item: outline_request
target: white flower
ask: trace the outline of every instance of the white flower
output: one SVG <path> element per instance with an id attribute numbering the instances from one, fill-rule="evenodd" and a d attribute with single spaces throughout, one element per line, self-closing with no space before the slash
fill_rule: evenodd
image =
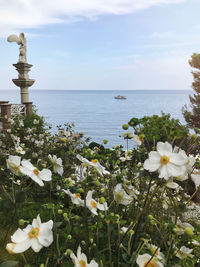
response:
<path id="1" fill-rule="evenodd" d="M 161 251 L 160 253 L 160 248 L 156 249 L 158 248 L 154 245 L 152 244 L 147 244 L 147 246 L 152 255 L 155 253 L 155 257 L 156 256 L 158 260 L 164 261 L 164 255 Z"/>
<path id="2" fill-rule="evenodd" d="M 171 189 L 176 189 L 180 186 L 178 184 L 173 181 L 173 178 L 169 178 L 166 184 L 166 188 L 167 187 Z"/>
<path id="3" fill-rule="evenodd" d="M 19 175 L 20 169 L 21 157 L 17 156 L 13 156 L 11 154 L 8 159 L 6 161 L 8 169 L 10 169 L 15 175 Z"/>
<path id="4" fill-rule="evenodd" d="M 81 195 L 78 193 L 74 193 L 74 194 L 72 193 L 68 190 L 63 189 L 62 191 L 71 197 L 71 199 L 74 205 L 75 204 L 79 206 L 84 206 L 84 200 L 81 199 Z"/>
<path id="5" fill-rule="evenodd" d="M 86 205 L 87 207 L 93 214 L 98 215 L 97 210 L 98 209 L 104 211 L 108 209 L 106 201 L 104 204 L 101 204 L 96 201 L 92 198 L 92 195 L 94 191 L 90 190 L 91 191 L 88 191 L 86 198 Z"/>
<path id="6" fill-rule="evenodd" d="M 150 260 L 152 256 L 146 253 L 142 255 L 140 255 L 138 256 L 136 262 L 137 263 L 139 267 L 143 267 L 147 266 L 148 261 Z M 150 267 L 150 266 L 153 267 L 164 267 L 164 265 L 155 257 L 153 257 L 153 258 L 148 265 Z"/>
<path id="7" fill-rule="evenodd" d="M 60 175 L 62 176 L 63 172 L 62 158 L 61 160 L 61 158 L 57 158 L 54 154 L 53 157 L 50 155 L 48 155 L 49 160 L 50 160 L 53 165 L 53 169 L 55 173 L 56 172 Z"/>
<path id="8" fill-rule="evenodd" d="M 139 136 L 138 135 L 134 135 L 133 138 L 132 138 L 135 143 L 139 146 L 143 143 L 144 136 L 143 135 Z"/>
<path id="9" fill-rule="evenodd" d="M 78 181 L 84 180 L 85 178 L 86 167 L 80 166 L 76 166 L 75 171 L 75 175 Z"/>
<path id="10" fill-rule="evenodd" d="M 25 152 L 22 148 L 22 147 L 18 145 L 16 146 L 15 147 L 16 152 L 21 154 L 25 154 Z"/>
<path id="11" fill-rule="evenodd" d="M 85 158 L 79 155 L 77 155 L 77 158 L 82 162 L 82 166 L 85 167 L 92 167 L 96 169 L 99 173 L 100 175 L 104 175 L 109 174 L 111 173 L 109 172 L 99 163 L 97 159 L 96 159 L 89 161 Z"/>
<path id="12" fill-rule="evenodd" d="M 21 119 L 19 122 L 19 126 L 22 127 L 24 127 L 24 123 Z"/>
<path id="13" fill-rule="evenodd" d="M 132 160 L 130 159 L 132 158 L 131 151 L 125 151 L 125 157 L 120 157 L 120 160 L 123 162 L 128 160 Z"/>
<path id="14" fill-rule="evenodd" d="M 126 233 L 129 228 L 127 227 L 122 227 L 121 229 L 124 234 Z"/>
<path id="15" fill-rule="evenodd" d="M 52 229 L 53 225 L 53 221 L 51 220 L 45 223 L 41 223 L 41 220 L 39 214 L 36 219 L 33 219 L 32 225 L 27 225 L 27 227 L 22 230 L 19 228 L 11 237 L 11 241 L 15 244 L 13 245 L 9 245 L 8 243 L 7 248 L 9 249 L 14 253 L 22 253 L 27 250 L 31 247 L 34 251 L 34 252 L 38 252 L 40 251 L 42 247 L 49 247 L 53 241 L 53 234 Z"/>
<path id="16" fill-rule="evenodd" d="M 39 124 L 39 120 L 34 119 L 33 122 L 33 124 L 36 124 L 34 125 Z"/>
<path id="17" fill-rule="evenodd" d="M 11 125 L 14 124 L 14 120 L 10 118 L 9 117 L 8 121 Z"/>
<path id="18" fill-rule="evenodd" d="M 190 257 L 192 258 L 194 255 L 191 254 L 191 253 L 193 249 L 190 249 L 184 246 L 182 246 L 178 251 L 178 248 L 175 255 L 179 258 L 182 259 L 184 259 L 189 256 Z"/>
<path id="19" fill-rule="evenodd" d="M 148 170 L 151 172 L 158 170 L 159 174 L 159 178 L 163 178 L 167 180 L 170 176 L 177 177 L 183 175 L 185 172 L 186 168 L 184 164 L 188 161 L 187 160 L 180 152 L 176 153 L 172 152 L 172 147 L 168 142 L 162 143 L 164 142 L 158 142 L 157 145 L 157 151 L 152 151 L 149 153 L 149 157 L 144 163 L 144 169 Z"/>
<path id="20" fill-rule="evenodd" d="M 92 260 L 89 264 L 87 261 L 87 256 L 83 253 L 81 253 L 81 247 L 79 246 L 77 250 L 77 257 L 72 251 L 70 255 L 70 256 L 74 264 L 74 267 L 98 267 L 98 263 L 94 260 Z"/>
<path id="21" fill-rule="evenodd" d="M 44 140 L 40 140 L 42 141 L 35 140 L 35 142 L 36 146 L 40 147 L 41 146 L 44 144 Z"/>
<path id="22" fill-rule="evenodd" d="M 22 166 L 20 166 L 20 172 L 25 175 L 29 176 L 30 178 L 41 186 L 45 186 L 44 185 L 43 181 L 51 181 L 52 177 L 51 178 L 52 174 L 51 171 L 47 169 L 42 169 L 44 170 L 40 171 L 30 163 L 31 162 L 27 160 L 23 160 L 21 163 Z"/>
<path id="23" fill-rule="evenodd" d="M 113 194 L 114 192 L 114 197 L 115 201 L 119 204 L 125 205 L 125 206 L 129 205 L 132 200 L 132 197 L 128 195 L 122 187 L 122 186 L 121 182 L 120 184 L 117 184 L 114 189 Z"/>
<path id="24" fill-rule="evenodd" d="M 191 178 L 195 185 L 196 189 L 200 186 L 200 170 L 196 169 L 195 168 L 191 175 Z"/>
<path id="25" fill-rule="evenodd" d="M 176 147 L 175 147 L 173 151 L 174 152 L 180 153 L 185 159 L 186 161 L 185 166 L 186 168 L 184 174 L 175 178 L 178 180 L 183 181 L 187 179 L 188 179 L 188 172 L 189 174 L 192 170 L 193 166 L 195 163 L 195 157 L 191 155 L 187 156 L 185 152 L 185 151 L 182 150 Z"/>

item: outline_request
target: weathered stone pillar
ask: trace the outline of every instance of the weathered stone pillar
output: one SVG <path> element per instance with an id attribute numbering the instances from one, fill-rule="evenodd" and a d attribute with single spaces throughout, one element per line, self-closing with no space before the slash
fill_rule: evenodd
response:
<path id="1" fill-rule="evenodd" d="M 1 120 L 3 127 L 3 129 L 9 129 L 10 127 L 10 123 L 9 125 L 8 119 L 11 118 L 11 104 L 7 104 L 9 103 L 5 104 L 1 104 Z"/>
<path id="2" fill-rule="evenodd" d="M 29 77 L 28 72 L 29 72 L 32 65 L 27 63 L 21 62 L 16 63 L 18 64 L 13 64 L 13 66 L 15 66 L 19 74 L 18 75 L 18 79 L 12 79 L 13 83 L 19 87 L 20 87 L 21 91 L 21 104 L 24 104 L 25 102 L 29 102 L 29 95 L 28 88 L 33 85 L 33 83 L 36 81 L 33 79 L 29 79 Z"/>
<path id="3" fill-rule="evenodd" d="M 33 102 L 24 102 L 24 103 L 26 107 L 26 113 L 27 115 L 31 115 L 32 113 L 32 106 Z"/>

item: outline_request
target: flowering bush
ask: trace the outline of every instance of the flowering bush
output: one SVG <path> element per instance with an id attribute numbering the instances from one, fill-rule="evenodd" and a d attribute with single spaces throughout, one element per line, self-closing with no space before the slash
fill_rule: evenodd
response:
<path id="1" fill-rule="evenodd" d="M 198 156 L 190 154 L 167 140 L 157 140 L 154 146 L 148 146 L 148 136 L 135 136 L 131 133 L 126 141 L 133 142 L 132 137 L 139 146 L 132 151 L 118 146 L 108 149 L 101 146 L 89 146 L 87 140 L 80 134 L 74 132 L 72 125 L 67 124 L 55 134 L 50 133 L 42 118 L 34 114 L 23 119 L 17 118 L 10 122 L 11 128 L 7 131 L 1 132 L 0 155 L 0 189 L 0 222 L 1 228 L 0 245 L 0 266 L 46 266 L 109 267 L 146 266 L 150 267 L 175 266 L 198 266 L 200 251 L 200 207 L 192 201 L 199 189 L 200 179 L 199 169 L 200 163 Z M 186 190 L 184 180 L 189 180 L 193 183 L 196 190 L 190 196 Z"/>

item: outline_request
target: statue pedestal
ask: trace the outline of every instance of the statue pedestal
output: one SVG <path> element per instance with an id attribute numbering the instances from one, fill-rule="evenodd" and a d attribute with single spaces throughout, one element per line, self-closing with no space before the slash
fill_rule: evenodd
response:
<path id="1" fill-rule="evenodd" d="M 16 63 L 18 64 L 13 64 L 14 67 L 15 65 L 17 72 L 18 70 L 18 79 L 12 79 L 13 83 L 17 86 L 20 87 L 21 91 L 21 104 L 26 103 L 24 102 L 29 102 L 29 95 L 28 88 L 33 85 L 33 83 L 36 81 L 33 79 L 29 79 L 28 71 L 29 73 L 30 69 L 32 66 L 31 64 L 20 62 Z"/>

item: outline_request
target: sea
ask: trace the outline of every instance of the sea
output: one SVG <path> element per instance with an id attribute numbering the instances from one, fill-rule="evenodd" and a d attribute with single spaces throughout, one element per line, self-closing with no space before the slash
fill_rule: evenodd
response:
<path id="1" fill-rule="evenodd" d="M 90 137 L 92 141 L 102 144 L 103 140 L 107 138 L 108 142 L 107 147 L 112 147 L 118 144 L 125 146 L 125 140 L 120 136 L 125 132 L 122 128 L 122 125 L 126 123 L 133 117 L 140 118 L 144 116 L 150 116 L 154 114 L 161 115 L 161 112 L 170 113 L 172 118 L 175 118 L 180 120 L 182 124 L 186 124 L 182 115 L 182 108 L 185 104 L 190 105 L 189 96 L 194 91 L 190 90 L 122 90 L 120 91 L 114 90 L 37 90 L 29 89 L 29 98 L 37 108 L 37 113 L 42 116 L 44 116 L 47 122 L 52 125 L 52 131 L 54 134 L 57 130 L 57 125 L 63 125 L 66 123 L 75 123 L 75 131 L 84 133 L 85 137 Z M 8 100 L 12 103 L 20 103 L 20 90 L 0 90 L 0 100 Z M 122 95 L 126 96 L 126 100 L 119 100 L 114 97 L 118 95 Z M 130 141 L 130 147 L 134 145 L 133 141 Z M 133 128 L 128 129 L 133 133 Z"/>

